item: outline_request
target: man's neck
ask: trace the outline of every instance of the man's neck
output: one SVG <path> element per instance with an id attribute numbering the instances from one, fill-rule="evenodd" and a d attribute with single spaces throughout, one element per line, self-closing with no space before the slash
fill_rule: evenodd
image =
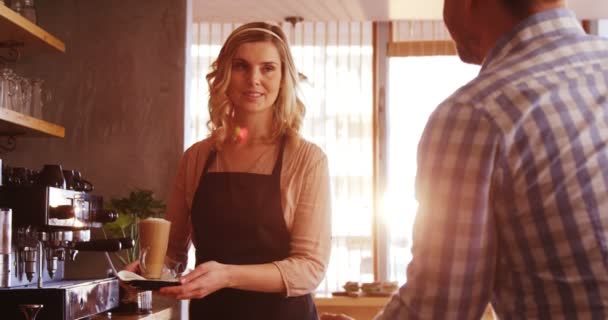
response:
<path id="1" fill-rule="evenodd" d="M 527 16 L 530 16 L 541 12 L 546 11 L 563 8 L 567 7 L 565 3 L 565 1 L 559 0 L 555 1 L 535 1 L 530 10 L 530 14 Z"/>
<path id="2" fill-rule="evenodd" d="M 564 1 L 559 0 L 550 2 L 542 1 L 536 1 L 531 7 L 528 13 L 519 17 L 512 15 L 505 14 L 504 8 L 496 8 L 496 10 L 503 11 L 487 15 L 488 17 L 492 17 L 492 21 L 487 21 L 487 25 L 493 25 L 493 27 L 487 29 L 484 33 L 481 47 L 483 59 L 485 61 L 491 51 L 496 45 L 499 40 L 506 34 L 512 30 L 520 23 L 531 16 L 541 12 L 562 8 L 566 8 Z"/>

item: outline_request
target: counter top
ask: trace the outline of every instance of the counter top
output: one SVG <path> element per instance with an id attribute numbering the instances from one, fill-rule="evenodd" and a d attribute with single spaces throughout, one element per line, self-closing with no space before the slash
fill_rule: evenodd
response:
<path id="1" fill-rule="evenodd" d="M 319 314 L 327 313 L 340 314 L 346 314 L 358 320 L 371 319 L 377 314 L 388 301 L 391 297 L 369 297 L 363 296 L 359 297 L 337 296 L 326 296 L 318 295 L 313 298 Z"/>
<path id="2" fill-rule="evenodd" d="M 155 320 L 177 320 L 181 319 L 180 302 L 178 301 L 154 295 L 152 305 L 153 309 L 151 313 L 145 314 L 132 314 L 112 312 L 108 312 L 97 315 L 91 318 L 93 320 L 134 320 L 138 319 Z"/>
<path id="3" fill-rule="evenodd" d="M 381 307 L 385 305 L 388 301 L 390 297 L 364 297 L 366 296 L 358 297 L 329 296 L 315 296 L 314 298 L 315 304 L 319 307 L 342 306 L 370 307 Z"/>

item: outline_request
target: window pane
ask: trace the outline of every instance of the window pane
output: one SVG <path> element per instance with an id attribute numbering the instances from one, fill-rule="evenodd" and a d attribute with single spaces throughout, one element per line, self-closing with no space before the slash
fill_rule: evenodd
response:
<path id="1" fill-rule="evenodd" d="M 389 107 L 388 136 L 388 185 L 383 201 L 383 209 L 384 217 L 387 221 L 390 244 L 388 258 L 390 279 L 404 283 L 406 279 L 406 267 L 411 259 L 411 235 L 413 223 L 418 204 L 414 193 L 417 145 L 427 120 L 429 116 L 436 106 L 460 87 L 476 76 L 479 71 L 479 66 L 464 64 L 455 56 L 434 56 L 432 57 L 397 57 L 389 59 L 389 78 L 388 103 Z"/>
<path id="2" fill-rule="evenodd" d="M 305 23 L 297 25 L 295 30 L 289 30 L 292 35 L 292 50 L 296 64 L 306 79 L 301 85 L 307 111 L 302 132 L 303 136 L 320 146 L 327 153 L 332 185 L 332 251 L 330 264 L 325 278 L 316 292 L 325 293 L 340 290 L 345 281 L 373 281 L 372 232 L 373 196 L 372 184 L 373 168 L 373 121 L 372 112 L 373 97 L 372 76 L 373 56 L 371 23 L 350 22 L 330 23 Z"/>

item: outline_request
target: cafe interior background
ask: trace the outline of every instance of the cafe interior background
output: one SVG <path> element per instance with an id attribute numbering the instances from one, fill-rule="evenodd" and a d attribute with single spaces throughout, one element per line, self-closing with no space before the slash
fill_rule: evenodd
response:
<path id="1" fill-rule="evenodd" d="M 409 260 L 410 236 L 417 205 L 414 196 L 416 145 L 426 119 L 435 106 L 454 90 L 474 77 L 480 68 L 459 61 L 441 19 L 441 0 L 351 0 L 337 1 L 315 0 L 178 0 L 108 0 L 104 1 L 36 0 L 37 24 L 65 44 L 65 53 L 49 47 L 24 50 L 19 60 L 6 65 L 22 76 L 42 79 L 48 96 L 44 103 L 41 119 L 66 129 L 64 136 L 16 137 L 14 146 L 4 132 L 0 143 L 4 165 L 39 168 L 44 164 L 60 164 L 65 168 L 77 169 L 95 185 L 95 193 L 108 198 L 125 196 L 135 188 L 151 189 L 159 199 L 167 199 L 180 156 L 187 147 L 206 136 L 206 72 L 227 35 L 241 23 L 256 20 L 272 21 L 281 24 L 288 36 L 300 75 L 300 86 L 307 108 L 303 135 L 323 148 L 328 155 L 332 187 L 333 223 L 332 258 L 326 277 L 317 290 L 318 295 L 326 295 L 341 288 L 346 281 L 370 282 L 375 280 L 406 281 L 405 270 Z M 588 32 L 608 36 L 607 5 L 603 0 L 571 0 L 570 4 L 578 14 Z M 95 277 L 105 274 L 108 268 L 102 255 L 95 253 L 82 253 L 73 266 L 66 268 L 74 277 Z"/>

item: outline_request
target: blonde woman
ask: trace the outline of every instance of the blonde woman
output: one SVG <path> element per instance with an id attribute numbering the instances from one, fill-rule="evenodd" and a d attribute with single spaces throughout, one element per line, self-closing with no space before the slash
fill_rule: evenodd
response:
<path id="1" fill-rule="evenodd" d="M 190 242 L 196 249 L 196 270 L 181 278 L 182 286 L 160 289 L 161 294 L 181 299 L 190 299 L 190 318 L 198 319 L 317 319 L 317 314 L 311 295 L 324 276 L 330 254 L 330 190 L 327 158 L 322 150 L 298 135 L 306 109 L 297 95 L 297 74 L 285 35 L 279 27 L 265 23 L 248 23 L 234 30 L 223 46 L 207 77 L 210 89 L 209 106 L 211 136 L 187 149 L 181 161 L 166 216 L 172 223 L 168 256 L 185 263 Z"/>

